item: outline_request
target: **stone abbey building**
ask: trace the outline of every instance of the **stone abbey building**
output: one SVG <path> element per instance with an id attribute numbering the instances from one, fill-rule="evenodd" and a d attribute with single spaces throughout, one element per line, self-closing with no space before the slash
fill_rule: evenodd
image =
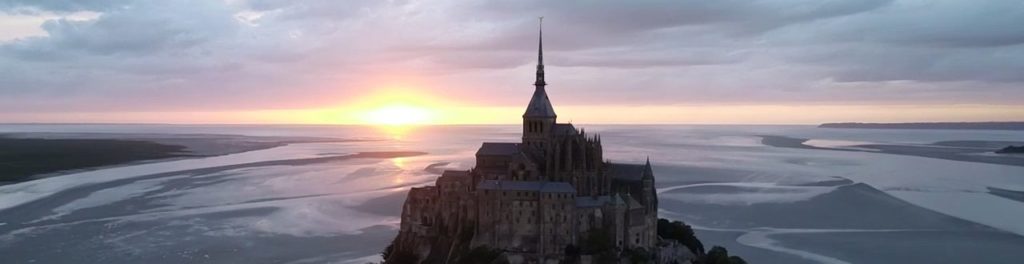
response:
<path id="1" fill-rule="evenodd" d="M 590 135 L 570 124 L 557 123 L 557 116 L 546 92 L 541 37 L 536 74 L 535 90 L 523 116 L 521 142 L 484 142 L 476 153 L 475 168 L 465 171 L 445 171 L 432 186 L 412 188 L 403 207 L 399 234 L 392 246 L 415 255 L 423 263 L 443 263 L 451 258 L 454 251 L 483 246 L 502 251 L 511 263 L 557 263 L 565 258 L 567 248 L 577 247 L 594 239 L 600 239 L 616 248 L 653 250 L 658 239 L 656 233 L 658 201 L 654 187 L 654 175 L 649 161 L 645 164 L 630 164 L 614 163 L 604 159 L 600 135 Z"/>

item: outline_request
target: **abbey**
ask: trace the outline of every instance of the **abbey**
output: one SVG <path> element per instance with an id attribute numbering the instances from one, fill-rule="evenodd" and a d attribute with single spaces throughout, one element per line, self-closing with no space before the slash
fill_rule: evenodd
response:
<path id="1" fill-rule="evenodd" d="M 534 93 L 522 117 L 522 137 L 520 142 L 484 142 L 477 152 L 475 168 L 465 171 L 445 171 L 436 181 L 436 186 L 412 188 L 403 207 L 399 234 L 390 252 L 405 251 L 415 255 L 420 263 L 443 263 L 452 258 L 452 251 L 483 246 L 501 251 L 511 263 L 557 263 L 565 259 L 568 251 L 593 243 L 609 245 L 616 250 L 641 249 L 651 252 L 659 241 L 656 233 L 658 201 L 654 187 L 655 180 L 649 160 L 646 164 L 630 164 L 614 163 L 604 159 L 601 136 L 588 134 L 570 124 L 557 122 L 557 115 L 546 92 L 541 36 Z"/>

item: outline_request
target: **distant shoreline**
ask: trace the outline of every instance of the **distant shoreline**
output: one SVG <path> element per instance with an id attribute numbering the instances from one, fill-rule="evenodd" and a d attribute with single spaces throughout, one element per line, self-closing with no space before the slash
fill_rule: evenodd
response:
<path id="1" fill-rule="evenodd" d="M 973 130 L 1024 130 L 1024 122 L 922 122 L 900 123 L 868 123 L 846 122 L 844 123 L 825 123 L 818 126 L 820 128 L 847 128 L 870 129 L 950 129 Z"/>
<path id="2" fill-rule="evenodd" d="M 295 143 L 336 142 L 360 141 L 328 138 L 300 137 L 260 137 L 231 135 L 187 134 L 136 134 L 114 133 L 42 133 L 0 133 L 0 186 L 78 172 L 122 166 L 182 159 L 210 157 L 273 148 Z"/>
<path id="3" fill-rule="evenodd" d="M 856 152 L 866 152 L 910 156 L 981 163 L 995 164 L 1013 166 L 1024 166 L 1024 159 L 1007 155 L 979 155 L 988 152 L 997 150 L 986 146 L 996 144 L 1008 143 L 1012 144 L 1018 142 L 972 141 L 945 141 L 922 145 L 873 144 L 853 145 L 848 147 L 855 147 L 860 149 L 821 147 L 804 144 L 810 139 L 775 135 L 757 135 L 762 138 L 761 143 L 767 146 L 785 148 Z"/>
<path id="4" fill-rule="evenodd" d="M 0 137 L 0 170 L 0 184 L 27 181 L 33 178 L 67 171 L 71 171 L 151 160 L 156 160 L 187 157 L 195 155 L 185 150 L 186 146 L 170 144 L 163 144 L 150 141 L 113 139 L 53 139 Z"/>

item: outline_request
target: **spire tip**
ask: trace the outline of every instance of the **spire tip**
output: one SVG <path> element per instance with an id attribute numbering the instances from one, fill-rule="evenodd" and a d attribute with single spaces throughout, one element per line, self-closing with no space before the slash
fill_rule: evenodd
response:
<path id="1" fill-rule="evenodd" d="M 535 84 L 539 89 L 543 89 L 543 86 L 547 84 L 544 80 L 543 61 L 543 32 L 542 30 L 543 16 L 538 17 L 539 21 L 539 27 L 538 50 L 538 57 L 537 74 Z"/>

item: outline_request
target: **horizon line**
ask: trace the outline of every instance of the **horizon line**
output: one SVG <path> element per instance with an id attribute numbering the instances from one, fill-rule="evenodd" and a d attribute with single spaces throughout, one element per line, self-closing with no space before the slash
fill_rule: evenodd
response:
<path id="1" fill-rule="evenodd" d="M 357 123 L 175 123 L 171 122 L 167 123 L 159 122 L 0 122 L 0 125 L 179 125 L 183 126 L 194 125 L 252 125 L 303 126 L 414 126 L 491 126 L 520 125 L 520 123 L 444 123 L 404 124 L 397 125 L 389 124 Z M 827 124 L 857 123 L 862 124 L 908 124 L 912 123 L 921 124 L 946 123 L 1024 123 L 1024 119 L 1019 121 L 917 121 L 895 122 L 871 122 L 849 121 L 826 122 L 820 123 L 601 123 L 567 122 L 571 124 L 594 125 L 710 125 L 755 125 L 774 126 L 807 126 Z"/>

